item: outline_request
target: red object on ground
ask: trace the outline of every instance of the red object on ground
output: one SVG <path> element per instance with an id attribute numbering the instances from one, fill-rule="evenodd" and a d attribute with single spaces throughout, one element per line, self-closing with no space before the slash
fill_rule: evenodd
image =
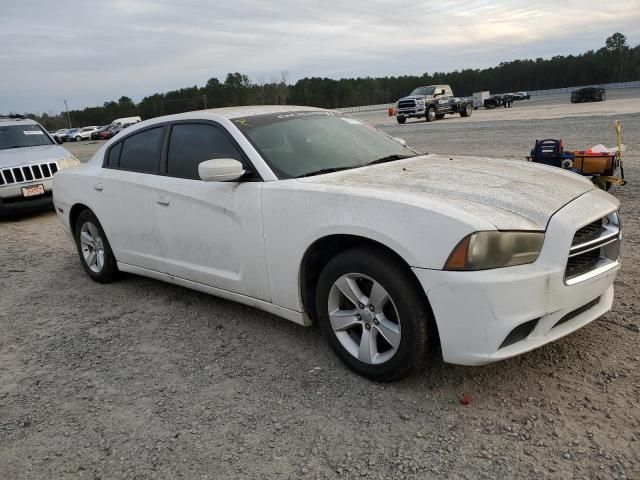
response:
<path id="1" fill-rule="evenodd" d="M 396 115 L 396 111 L 394 107 L 389 107 L 388 112 L 388 116 L 394 116 Z"/>
<path id="2" fill-rule="evenodd" d="M 460 402 L 461 404 L 466 406 L 470 405 L 473 401 L 473 397 L 470 395 L 465 393 L 465 395 L 464 393 L 460 399 Z"/>

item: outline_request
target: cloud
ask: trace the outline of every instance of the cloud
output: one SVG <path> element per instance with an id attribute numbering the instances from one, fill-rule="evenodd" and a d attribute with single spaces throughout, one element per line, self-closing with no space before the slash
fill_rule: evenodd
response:
<path id="1" fill-rule="evenodd" d="M 210 77 L 224 78 L 227 72 L 241 71 L 253 78 L 269 78 L 286 69 L 292 81 L 305 76 L 368 76 L 414 74 L 493 65 L 506 60 L 582 52 L 602 46 L 605 38 L 616 30 L 625 33 L 633 44 L 640 42 L 640 8 L 636 0 L 623 0 L 609 4 L 593 1 L 499 1 L 477 0 L 437 2 L 363 0 L 318 2 L 286 0 L 270 3 L 254 0 L 238 0 L 234 2 L 125 0 L 85 3 L 66 0 L 3 3 L 0 21 L 0 111 L 60 111 L 64 97 L 69 99 L 73 109 L 94 105 L 126 95 L 138 100 L 148 94 L 196 84 L 203 85 Z"/>

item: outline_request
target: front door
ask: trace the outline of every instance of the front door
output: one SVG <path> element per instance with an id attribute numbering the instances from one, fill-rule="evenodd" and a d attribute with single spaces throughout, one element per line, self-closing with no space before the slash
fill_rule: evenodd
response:
<path id="1" fill-rule="evenodd" d="M 171 126 L 170 136 L 167 151 L 166 174 L 157 178 L 153 194 L 153 201 L 157 228 L 161 239 L 166 272 L 171 275 L 270 302 L 270 297 L 266 266 L 261 208 L 262 181 L 222 182 L 206 182 L 199 179 L 198 164 L 203 161 L 218 158 L 234 158 L 243 161 L 239 148 L 223 128 L 211 123 L 178 123 Z"/>

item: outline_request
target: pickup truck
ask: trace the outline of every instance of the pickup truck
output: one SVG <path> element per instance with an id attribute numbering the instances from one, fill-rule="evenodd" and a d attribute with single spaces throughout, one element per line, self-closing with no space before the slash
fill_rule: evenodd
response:
<path id="1" fill-rule="evenodd" d="M 417 118 L 424 117 L 428 123 L 438 119 L 442 119 L 447 114 L 459 114 L 463 117 L 469 117 L 473 111 L 473 101 L 469 99 L 463 99 L 454 97 L 451 87 L 447 85 L 433 85 L 415 88 L 408 96 L 398 100 L 396 107 L 396 118 L 398 123 L 404 124 L 407 118 Z"/>

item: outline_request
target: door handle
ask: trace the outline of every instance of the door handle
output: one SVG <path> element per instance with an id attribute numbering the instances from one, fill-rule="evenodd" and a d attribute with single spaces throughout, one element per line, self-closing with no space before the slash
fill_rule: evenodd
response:
<path id="1" fill-rule="evenodd" d="M 170 200 L 167 198 L 163 196 L 161 196 L 156 199 L 156 203 L 160 205 L 167 206 L 170 204 Z"/>
<path id="2" fill-rule="evenodd" d="M 99 192 L 103 190 L 103 185 L 101 183 L 97 183 L 93 185 L 93 187 L 96 191 L 100 191 Z"/>

